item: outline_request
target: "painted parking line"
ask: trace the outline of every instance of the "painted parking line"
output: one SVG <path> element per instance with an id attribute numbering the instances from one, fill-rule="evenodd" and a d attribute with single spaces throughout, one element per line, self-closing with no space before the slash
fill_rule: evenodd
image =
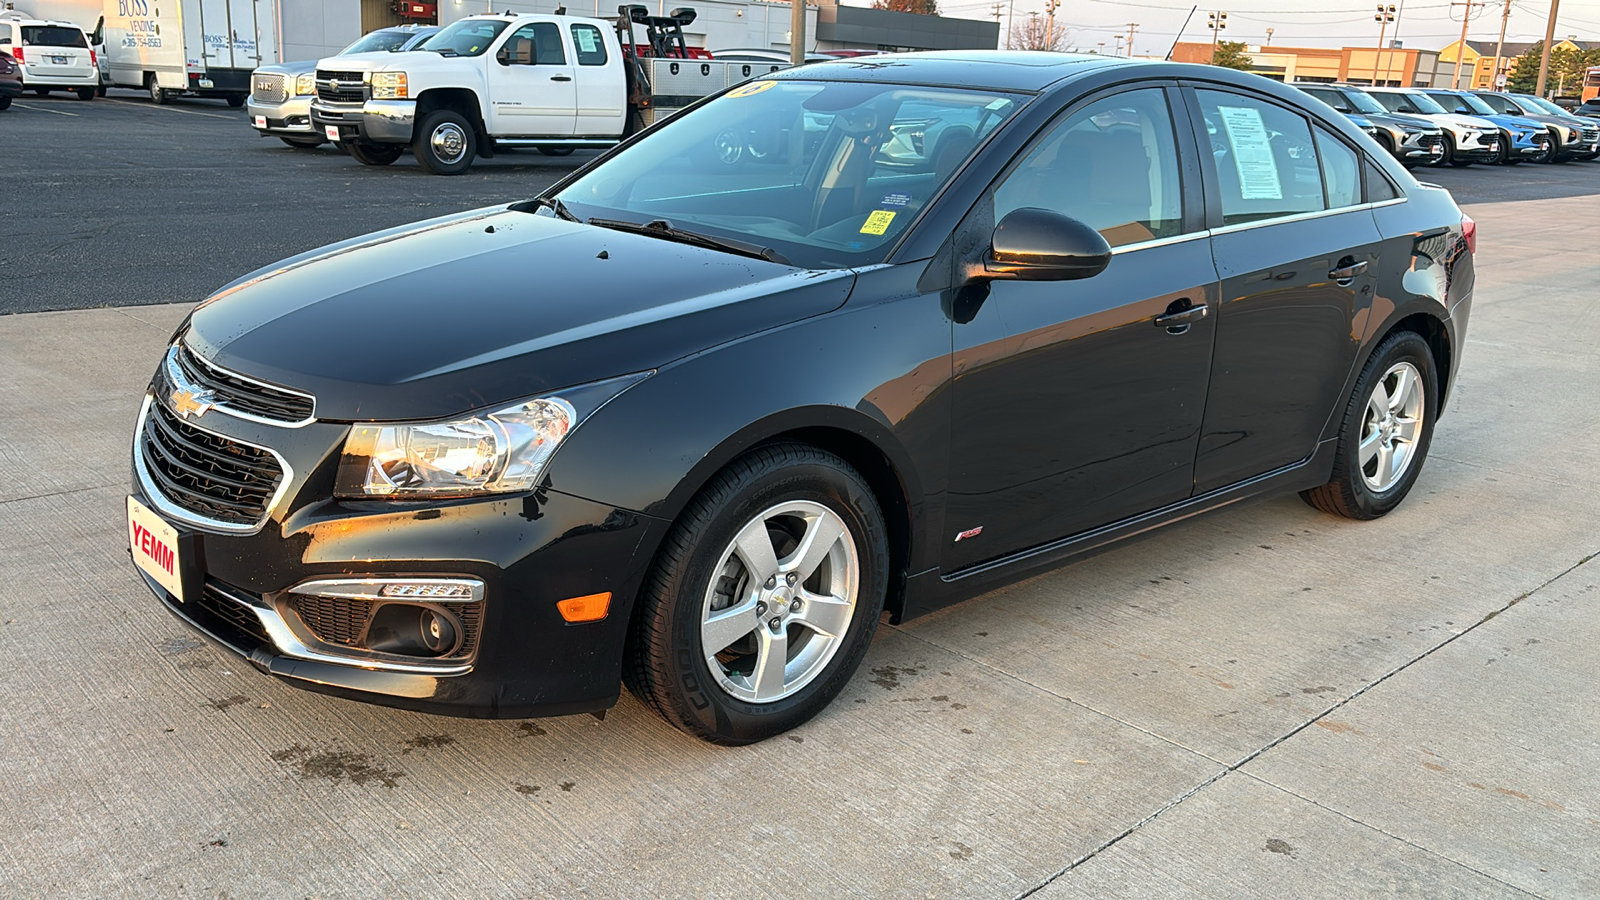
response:
<path id="1" fill-rule="evenodd" d="M 171 107 L 144 103 L 136 103 L 129 101 L 111 99 L 107 98 L 104 102 L 133 106 L 145 109 L 158 110 L 175 113 L 208 117 L 223 119 L 233 121 L 243 121 L 242 117 L 200 112 L 191 110 L 176 109 Z"/>
<path id="2" fill-rule="evenodd" d="M 81 114 L 27 105 L 25 104 L 17 103 L 13 104 L 19 108 L 73 117 L 81 117 Z"/>

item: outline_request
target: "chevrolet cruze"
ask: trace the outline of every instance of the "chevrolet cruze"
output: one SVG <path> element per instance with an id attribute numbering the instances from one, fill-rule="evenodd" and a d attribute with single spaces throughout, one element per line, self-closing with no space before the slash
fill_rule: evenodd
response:
<path id="1" fill-rule="evenodd" d="M 310 690 L 453 716 L 518 717 L 605 711 L 625 684 L 680 729 L 718 743 L 752 743 L 820 713 L 858 667 L 881 617 L 913 618 L 1129 535 L 1258 495 L 1295 491 L 1324 512 L 1367 520 L 1394 510 L 1415 484 L 1454 383 L 1473 289 L 1474 226 L 1443 190 L 1418 183 L 1368 135 L 1292 88 L 1221 68 L 1056 54 L 953 52 L 822 62 L 739 85 L 648 130 L 531 200 L 448 216 L 328 246 L 244 276 L 202 302 L 176 331 L 150 382 L 134 435 L 127 529 L 137 570 L 168 610 L 266 673 Z M 732 130 L 749 146 L 747 165 L 711 167 L 704 150 Z"/>

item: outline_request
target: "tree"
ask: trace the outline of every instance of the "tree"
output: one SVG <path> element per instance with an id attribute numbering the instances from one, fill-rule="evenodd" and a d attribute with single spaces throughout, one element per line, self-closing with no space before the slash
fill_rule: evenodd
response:
<path id="1" fill-rule="evenodd" d="M 926 15 L 939 15 L 938 0 L 872 0 L 871 8 L 875 9 Z"/>
<path id="2" fill-rule="evenodd" d="M 1006 49 L 1052 51 L 1059 52 L 1063 50 L 1067 40 L 1066 29 L 1062 27 L 1055 28 L 1052 35 L 1048 22 L 1037 14 L 1031 14 L 1025 19 L 1013 23 L 1006 45 Z"/>
<path id="3" fill-rule="evenodd" d="M 1527 51 L 1514 59 L 1507 77 L 1506 91 L 1518 93 L 1532 93 L 1535 89 L 1542 55 L 1543 41 L 1534 43 Z"/>
<path id="4" fill-rule="evenodd" d="M 1253 60 L 1245 51 L 1246 45 L 1244 41 L 1218 41 L 1210 64 L 1243 71 L 1251 71 L 1253 67 Z"/>

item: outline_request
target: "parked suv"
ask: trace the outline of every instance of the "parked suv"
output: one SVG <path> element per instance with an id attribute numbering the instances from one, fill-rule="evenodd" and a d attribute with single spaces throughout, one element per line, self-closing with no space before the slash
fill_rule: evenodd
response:
<path id="1" fill-rule="evenodd" d="M 12 57 L 8 53 L 0 52 L 0 111 L 9 108 L 13 99 L 23 93 L 23 84 L 19 68 Z"/>
<path id="2" fill-rule="evenodd" d="M 315 149 L 327 140 L 313 125 L 310 118 L 310 105 L 316 94 L 315 75 L 317 60 L 305 60 L 259 67 L 252 72 L 248 111 L 252 126 L 264 137 L 277 137 L 290 147 Z M 338 56 L 372 52 L 399 52 L 413 49 L 439 30 L 437 25 L 405 25 L 378 29 L 365 35 L 341 51 Z"/>
<path id="3" fill-rule="evenodd" d="M 1473 163 L 1494 163 L 1499 161 L 1501 139 L 1499 125 L 1481 117 L 1450 113 L 1434 99 L 1417 89 L 1371 87 L 1364 89 L 1390 112 L 1426 117 L 1444 128 L 1445 144 L 1445 161 L 1457 166 L 1467 166 Z"/>
<path id="4" fill-rule="evenodd" d="M 98 60 L 83 31 L 72 23 L 28 18 L 14 14 L 0 19 L 0 50 L 10 55 L 20 67 L 22 80 L 26 88 L 44 96 L 57 88 L 74 91 L 82 101 L 94 100 L 99 87 Z"/>
<path id="5" fill-rule="evenodd" d="M 1574 114 L 1547 100 L 1530 95 L 1485 91 L 1476 91 L 1475 95 L 1497 111 L 1522 116 L 1545 125 L 1551 133 L 1555 148 L 1555 159 L 1567 158 L 1589 160 L 1600 154 L 1600 125 Z"/>
<path id="6" fill-rule="evenodd" d="M 1572 114 L 1592 118 L 1600 118 L 1600 97 L 1587 101 L 1571 110 Z"/>
<path id="7" fill-rule="evenodd" d="M 1441 165 L 1446 161 L 1443 128 L 1425 118 L 1392 113 L 1361 89 L 1352 86 L 1320 83 L 1295 83 L 1296 87 L 1355 121 L 1358 116 L 1370 124 L 1363 128 L 1388 151 L 1405 165 Z"/>
<path id="8" fill-rule="evenodd" d="M 1437 89 L 1424 89 L 1424 93 L 1453 113 L 1478 116 L 1492 122 L 1499 128 L 1501 136 L 1499 162 L 1508 165 L 1524 161 L 1549 162 L 1554 156 L 1558 144 L 1543 124 L 1517 114 L 1503 114 L 1469 91 Z"/>

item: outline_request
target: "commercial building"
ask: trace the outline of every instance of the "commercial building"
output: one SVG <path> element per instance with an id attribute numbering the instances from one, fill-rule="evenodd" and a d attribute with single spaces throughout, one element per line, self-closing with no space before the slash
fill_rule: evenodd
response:
<path id="1" fill-rule="evenodd" d="M 1448 87 L 1454 75 L 1455 64 L 1441 59 L 1439 52 L 1398 47 L 1380 49 L 1374 47 L 1310 48 L 1257 45 L 1246 47 L 1246 53 L 1252 61 L 1252 71 L 1275 80 L 1290 82 L 1344 82 L 1353 84 L 1419 87 Z M 1176 45 L 1172 57 L 1175 61 L 1205 63 L 1211 61 L 1212 45 L 1208 42 L 1181 42 Z"/>

